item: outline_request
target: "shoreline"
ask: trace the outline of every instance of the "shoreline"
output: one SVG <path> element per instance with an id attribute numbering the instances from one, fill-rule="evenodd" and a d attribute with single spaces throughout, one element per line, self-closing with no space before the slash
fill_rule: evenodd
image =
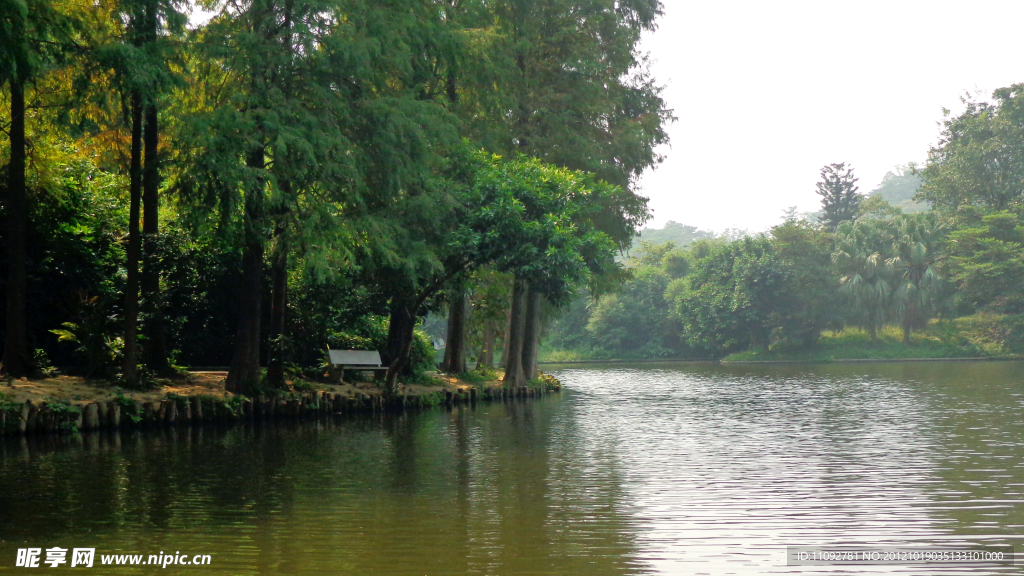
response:
<path id="1" fill-rule="evenodd" d="M 537 362 L 542 365 L 614 364 L 629 364 L 642 363 L 649 364 L 662 363 L 681 364 L 685 363 L 698 364 L 742 365 L 771 364 L 823 364 L 856 363 L 949 362 L 1013 361 L 1022 361 L 1024 358 L 984 356 L 980 357 L 934 357 L 912 358 L 858 358 L 815 360 L 801 360 L 797 359 L 787 360 L 718 360 L 710 359 L 704 360 L 682 359 L 678 360 L 668 359 L 616 360 L 549 361 Z"/>
<path id="2" fill-rule="evenodd" d="M 544 376 L 542 386 L 514 388 L 504 387 L 500 380 L 469 382 L 447 375 L 438 375 L 439 384 L 404 384 L 396 396 L 385 397 L 380 389 L 368 383 L 302 383 L 303 389 L 250 397 L 228 393 L 223 387 L 224 379 L 221 375 L 202 372 L 169 381 L 158 389 L 144 391 L 122 390 L 102 381 L 89 381 L 83 378 L 63 376 L 33 380 L 19 379 L 0 386 L 0 437 L 74 433 L 107 429 L 142 429 L 173 426 L 200 425 L 215 422 L 259 422 L 283 419 L 309 419 L 334 417 L 357 413 L 378 413 L 439 406 L 474 405 L 480 402 L 526 400 L 560 392 L 562 384 L 552 377 Z"/>

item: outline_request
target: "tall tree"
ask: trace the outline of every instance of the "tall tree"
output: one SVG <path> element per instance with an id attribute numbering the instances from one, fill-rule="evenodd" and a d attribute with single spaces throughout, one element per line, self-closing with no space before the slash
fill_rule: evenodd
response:
<path id="1" fill-rule="evenodd" d="M 14 376 L 22 376 L 32 368 L 27 326 L 27 253 L 26 244 L 28 216 L 25 170 L 26 149 L 25 128 L 25 87 L 33 72 L 31 58 L 29 8 L 25 1 L 7 0 L 0 7 L 0 79 L 9 86 L 11 101 L 11 121 L 8 133 L 10 140 L 10 159 L 7 167 L 6 204 L 8 235 L 8 263 L 5 341 L 3 360 L 4 373 Z"/>
<path id="2" fill-rule="evenodd" d="M 962 208 L 973 208 L 987 213 L 1019 207 L 1024 200 L 1024 114 L 1024 83 L 997 89 L 993 94 L 994 102 L 980 102 L 964 99 L 964 112 L 954 117 L 947 110 L 938 144 L 930 150 L 927 164 L 922 173 L 924 182 L 916 198 L 930 201 L 934 207 L 950 215 Z"/>
<path id="3" fill-rule="evenodd" d="M 423 94 L 423 51 L 428 50 L 433 7 L 422 0 L 394 0 L 369 4 L 343 0 L 253 0 L 241 3 L 222 3 L 219 14 L 202 33 L 210 58 L 217 62 L 204 86 L 208 100 L 191 113 L 186 127 L 190 152 L 178 161 L 188 167 L 174 185 L 188 202 L 204 211 L 220 213 L 220 222 L 238 238 L 243 252 L 243 305 L 228 384 L 232 391 L 254 393 L 260 389 L 261 310 L 264 257 L 271 237 L 277 282 L 270 316 L 276 347 L 281 341 L 287 297 L 281 273 L 293 251 L 308 264 L 323 267 L 361 252 L 385 254 L 380 260 L 399 259 L 385 235 L 396 199 L 417 197 L 441 152 L 438 133 L 451 132 L 443 108 Z M 279 367 L 279 349 L 271 357 Z"/>
<path id="4" fill-rule="evenodd" d="M 894 256 L 887 261 L 895 276 L 893 295 L 894 310 L 904 332 L 904 343 L 910 345 L 912 328 L 923 326 L 930 318 L 940 286 L 940 279 L 935 265 L 947 230 L 933 211 L 908 215 L 900 215 L 895 220 L 895 240 L 893 244 Z"/>
<path id="5" fill-rule="evenodd" d="M 160 141 L 160 98 L 171 87 L 180 83 L 180 77 L 172 71 L 168 65 L 174 57 L 168 35 L 180 36 L 184 28 L 185 18 L 180 0 L 133 0 L 142 2 L 142 19 L 139 32 L 142 48 L 154 72 L 148 87 L 142 94 L 143 122 L 142 209 L 142 235 L 141 250 L 142 266 L 140 283 L 142 300 L 146 317 L 144 328 L 146 337 L 145 362 L 149 368 L 158 372 L 166 371 L 168 364 L 168 353 L 164 315 L 161 304 L 159 242 L 159 190 L 161 182 Z"/>
<path id="6" fill-rule="evenodd" d="M 448 302 L 448 324 L 446 336 L 446 345 L 442 368 L 449 373 L 459 374 L 466 371 L 466 338 L 469 310 L 469 295 L 463 286 L 455 286 L 450 291 Z"/>
<path id="7" fill-rule="evenodd" d="M 973 309 L 990 310 L 998 313 L 1013 314 L 1024 314 L 1024 223 L 1021 215 L 1008 211 L 1001 211 L 983 216 L 980 221 L 951 232 L 947 248 L 950 257 L 945 264 L 952 281 L 959 287 L 959 297 Z"/>
<path id="8" fill-rule="evenodd" d="M 57 11 L 50 0 L 3 0 L 0 4 L 0 86 L 6 85 L 10 92 L 11 113 L 9 129 L 10 157 L 6 167 L 5 206 L 8 243 L 6 322 L 4 335 L 3 372 L 13 376 L 23 376 L 33 368 L 27 323 L 27 241 L 30 224 L 28 194 L 26 183 L 26 93 L 32 82 L 57 61 L 69 45 L 64 41 L 69 37 L 70 18 Z"/>
<path id="9" fill-rule="evenodd" d="M 853 176 L 852 168 L 847 168 L 845 163 L 833 163 L 822 168 L 820 172 L 821 179 L 816 185 L 816 192 L 822 199 L 823 222 L 834 232 L 841 222 L 852 220 L 857 217 L 861 197 L 858 193 L 857 178 Z"/>
<path id="10" fill-rule="evenodd" d="M 886 263 L 892 249 L 891 235 L 888 229 L 891 223 L 865 219 L 854 222 L 847 221 L 840 224 L 835 234 L 835 248 L 831 258 L 840 277 L 840 292 L 849 300 L 854 324 L 868 330 L 871 340 L 877 340 L 877 332 L 885 323 L 889 315 L 891 294 L 890 269 Z"/>
<path id="11" fill-rule="evenodd" d="M 505 154 L 520 153 L 551 164 L 586 171 L 628 192 L 633 198 L 619 198 L 629 204 L 643 203 L 631 190 L 641 172 L 661 161 L 654 147 L 668 141 L 663 126 L 672 119 L 637 47 L 641 33 L 652 30 L 661 11 L 660 1 L 632 0 L 622 2 L 551 0 L 511 0 L 498 2 L 459 3 L 466 41 L 447 65 L 458 73 L 458 105 L 453 107 L 463 120 L 472 138 L 491 151 Z M 529 342 L 539 338 L 539 314 L 523 320 Z M 625 238 L 613 237 L 626 248 L 636 231 L 631 229 Z M 607 218 L 615 220 L 614 208 Z M 530 347 L 531 355 L 539 348 Z"/>

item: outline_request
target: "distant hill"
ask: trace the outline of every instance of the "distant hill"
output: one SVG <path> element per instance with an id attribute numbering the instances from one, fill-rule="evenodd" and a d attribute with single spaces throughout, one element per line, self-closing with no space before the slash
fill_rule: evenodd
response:
<path id="1" fill-rule="evenodd" d="M 674 221 L 668 221 L 663 229 L 647 228 L 642 230 L 638 238 L 634 241 L 633 246 L 638 246 L 641 241 L 658 245 L 670 241 L 675 243 L 677 247 L 684 248 L 698 240 L 715 238 L 713 231 L 701 230 L 694 226 L 685 225 Z"/>
<path id="2" fill-rule="evenodd" d="M 899 165 L 892 171 L 887 172 L 879 186 L 868 195 L 871 196 L 880 196 L 892 205 L 901 209 L 906 213 L 918 212 L 930 209 L 930 205 L 926 202 L 915 202 L 913 197 L 922 185 L 922 180 L 920 176 L 914 173 L 908 165 Z"/>

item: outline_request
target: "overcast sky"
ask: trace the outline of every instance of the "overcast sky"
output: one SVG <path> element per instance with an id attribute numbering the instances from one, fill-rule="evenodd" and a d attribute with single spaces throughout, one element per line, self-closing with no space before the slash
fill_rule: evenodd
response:
<path id="1" fill-rule="evenodd" d="M 980 91 L 986 100 L 996 88 L 1024 81 L 1024 51 L 1019 38 L 1024 17 L 1024 2 L 859 1 L 719 1 L 663 0 L 665 11 L 658 31 L 644 38 L 643 47 L 653 59 L 651 70 L 665 88 L 664 97 L 678 119 L 669 129 L 672 145 L 664 150 L 665 162 L 642 178 L 642 192 L 650 198 L 655 218 L 647 225 L 660 228 L 669 219 L 707 229 L 746 228 L 758 232 L 778 223 L 784 207 L 796 205 L 800 211 L 815 211 L 821 206 L 814 190 L 822 165 L 843 161 L 853 166 L 862 192 L 871 191 L 896 164 L 924 161 L 938 134 L 943 107 L 961 111 L 959 96 Z"/>

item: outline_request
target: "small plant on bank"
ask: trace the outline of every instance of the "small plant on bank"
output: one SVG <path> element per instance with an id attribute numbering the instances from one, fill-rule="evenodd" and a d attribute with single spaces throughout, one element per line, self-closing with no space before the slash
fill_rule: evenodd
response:
<path id="1" fill-rule="evenodd" d="M 236 417 L 242 415 L 242 406 L 247 399 L 245 396 L 239 395 L 232 395 L 221 399 L 220 406 L 221 406 L 228 411 L 230 416 Z"/>
<path id="2" fill-rule="evenodd" d="M 478 367 L 478 368 L 458 375 L 459 379 L 466 382 L 473 383 L 489 382 L 498 380 L 502 377 L 502 373 L 495 369 L 490 367 Z"/>
<path id="3" fill-rule="evenodd" d="M 170 352 L 168 360 L 168 370 L 174 377 L 185 378 L 191 381 L 192 380 L 192 376 L 187 367 L 178 364 L 178 357 L 180 354 L 180 350 L 175 349 Z"/>
<path id="4" fill-rule="evenodd" d="M 125 395 L 121 388 L 115 387 L 113 402 L 120 407 L 120 412 L 122 417 L 126 417 L 134 423 L 139 423 L 141 420 L 140 408 L 138 403 L 133 399 Z"/>
<path id="5" fill-rule="evenodd" d="M 538 388 L 547 391 L 556 391 L 561 389 L 561 382 L 552 375 L 541 373 L 536 379 L 529 381 L 528 386 L 534 388 Z"/>
<path id="6" fill-rule="evenodd" d="M 35 368 L 35 374 L 40 377 L 45 378 L 53 377 L 59 373 L 58 369 L 52 365 L 51 361 L 45 350 L 41 349 L 35 349 L 33 356 L 33 364 Z"/>
<path id="7" fill-rule="evenodd" d="M 298 378 L 292 381 L 292 386 L 293 390 L 303 392 L 309 392 L 314 391 L 319 389 L 316 383 L 303 379 L 298 379 Z"/>
<path id="8" fill-rule="evenodd" d="M 53 413 L 55 418 L 59 423 L 58 428 L 62 431 L 72 433 L 78 433 L 77 422 L 77 418 L 82 412 L 81 406 L 75 404 L 71 404 L 68 400 L 52 400 L 46 400 L 46 405 Z"/>
<path id="9" fill-rule="evenodd" d="M 136 370 L 137 377 L 134 381 L 130 381 L 124 378 L 123 374 L 118 373 L 113 380 L 116 387 L 137 391 L 145 391 L 154 390 L 162 387 L 162 383 L 158 381 L 154 372 L 143 365 L 139 363 Z"/>
<path id="10" fill-rule="evenodd" d="M 11 432 L 17 430 L 19 426 L 19 422 L 21 415 L 21 410 L 22 404 L 16 402 L 8 393 L 0 392 L 0 413 L 5 413 L 4 424 L 4 428 L 1 432 Z"/>

